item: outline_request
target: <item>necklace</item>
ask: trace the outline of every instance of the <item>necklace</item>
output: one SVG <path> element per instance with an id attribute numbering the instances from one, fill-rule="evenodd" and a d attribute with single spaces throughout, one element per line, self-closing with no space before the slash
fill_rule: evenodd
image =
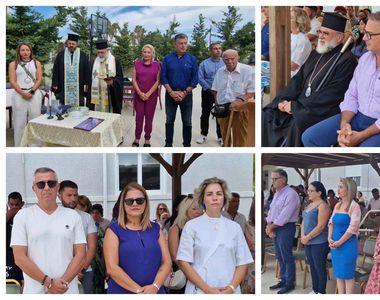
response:
<path id="1" fill-rule="evenodd" d="M 313 78 L 314 73 L 317 68 L 318 65 L 320 61 L 323 56 L 324 55 L 321 55 L 317 62 L 309 79 L 308 88 L 306 89 L 305 96 L 308 97 L 312 94 L 312 91 L 311 86 L 313 82 L 315 79 L 319 74 L 327 65 L 336 55 L 336 52 L 321 68 L 315 75 Z"/>
<path id="2" fill-rule="evenodd" d="M 208 217 L 208 219 L 211 225 L 213 230 L 215 231 L 219 230 L 220 224 L 220 218 L 212 218 Z"/>

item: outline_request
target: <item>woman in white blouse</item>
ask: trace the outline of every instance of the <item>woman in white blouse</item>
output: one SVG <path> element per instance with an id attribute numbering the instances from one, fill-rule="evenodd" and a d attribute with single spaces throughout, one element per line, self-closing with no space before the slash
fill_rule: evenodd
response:
<path id="1" fill-rule="evenodd" d="M 309 56 L 312 50 L 311 44 L 306 34 L 310 31 L 310 20 L 306 13 L 303 9 L 296 7 L 292 7 L 291 10 L 291 45 L 291 77 L 297 74 L 297 73 L 301 67 L 305 62 Z"/>
<path id="2" fill-rule="evenodd" d="M 205 212 L 203 215 L 187 222 L 183 230 L 177 255 L 177 259 L 179 266 L 185 274 L 188 280 L 186 287 L 185 293 L 190 294 L 198 293 L 215 294 L 225 294 L 240 293 L 240 284 L 246 275 L 248 264 L 254 262 L 240 226 L 236 223 L 226 218 L 221 215 L 222 209 L 231 196 L 225 181 L 214 177 L 203 181 L 199 187 L 194 191 L 194 196 L 204 208 Z"/>

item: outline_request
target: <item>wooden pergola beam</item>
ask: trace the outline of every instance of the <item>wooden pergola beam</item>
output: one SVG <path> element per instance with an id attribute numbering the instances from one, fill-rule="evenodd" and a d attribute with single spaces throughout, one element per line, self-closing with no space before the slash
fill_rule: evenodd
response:
<path id="1" fill-rule="evenodd" d="M 269 6 L 269 41 L 270 49 L 269 47 L 270 55 L 270 98 L 273 99 L 278 93 L 282 89 L 287 85 L 290 79 L 291 58 L 290 23 L 290 6 Z"/>

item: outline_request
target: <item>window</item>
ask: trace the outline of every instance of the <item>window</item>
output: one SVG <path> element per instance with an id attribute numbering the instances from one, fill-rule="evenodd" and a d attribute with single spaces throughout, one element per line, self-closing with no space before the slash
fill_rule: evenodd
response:
<path id="1" fill-rule="evenodd" d="M 361 176 L 354 176 L 352 177 L 347 177 L 352 179 L 353 179 L 353 180 L 357 185 L 359 188 L 361 185 Z"/>
<path id="2" fill-rule="evenodd" d="M 146 190 L 161 190 L 161 175 L 160 164 L 148 154 L 119 154 L 119 189 L 121 190 L 129 183 L 134 181 L 144 186 Z"/>

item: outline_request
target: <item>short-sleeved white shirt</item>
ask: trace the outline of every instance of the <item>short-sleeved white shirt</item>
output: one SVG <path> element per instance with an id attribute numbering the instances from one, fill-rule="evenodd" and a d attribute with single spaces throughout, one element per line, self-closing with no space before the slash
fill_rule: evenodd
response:
<path id="1" fill-rule="evenodd" d="M 222 104 L 234 101 L 237 97 L 241 97 L 248 93 L 255 93 L 255 77 L 254 68 L 250 66 L 244 64 L 238 63 L 234 71 L 230 72 L 228 71 L 226 66 L 219 68 L 215 75 L 211 90 L 217 91 L 217 103 Z"/>
<path id="2" fill-rule="evenodd" d="M 195 270 L 208 285 L 212 287 L 224 287 L 230 284 L 237 266 L 253 263 L 253 259 L 240 226 L 236 223 L 222 216 L 219 218 L 211 218 L 205 214 L 187 222 L 182 232 L 177 256 L 177 260 L 189 262 Z M 195 287 L 193 283 L 188 280 L 185 292 L 187 294 L 201 293 L 199 289 Z M 207 259 L 208 253 L 219 240 L 218 246 L 211 256 Z M 214 230 L 213 222 L 219 220 L 218 230 Z M 236 287 L 235 293 L 240 293 L 240 287 Z"/>
<path id="3" fill-rule="evenodd" d="M 371 210 L 380 210 L 380 199 L 375 200 L 374 198 L 371 198 L 369 202 L 369 205 L 371 205 Z"/>
<path id="4" fill-rule="evenodd" d="M 78 209 L 75 209 L 75 211 L 79 214 L 81 218 L 85 236 L 87 240 L 87 236 L 92 233 L 97 233 L 97 229 L 94 221 L 90 214 L 89 214 Z M 87 272 L 92 271 L 91 265 L 87 268 Z"/>
<path id="5" fill-rule="evenodd" d="M 301 67 L 305 62 L 309 56 L 312 50 L 312 47 L 310 42 L 305 33 L 301 33 L 295 34 L 291 33 L 291 61 L 299 66 L 296 70 L 292 71 L 291 72 L 291 77 L 293 77 L 298 72 Z"/>
<path id="6" fill-rule="evenodd" d="M 37 205 L 20 210 L 15 217 L 12 230 L 11 246 L 28 246 L 27 255 L 39 268 L 45 274 L 52 278 L 59 277 L 63 275 L 74 256 L 73 246 L 76 244 L 86 244 L 86 239 L 84 233 L 81 219 L 78 214 L 74 210 L 67 208 L 59 207 L 50 215 L 46 213 Z M 24 273 L 24 279 L 25 283 L 23 293 L 30 294 L 42 294 L 46 292 L 46 288 L 39 282 L 33 279 Z M 76 278 L 69 283 L 69 288 L 67 293 L 79 293 Z"/>

